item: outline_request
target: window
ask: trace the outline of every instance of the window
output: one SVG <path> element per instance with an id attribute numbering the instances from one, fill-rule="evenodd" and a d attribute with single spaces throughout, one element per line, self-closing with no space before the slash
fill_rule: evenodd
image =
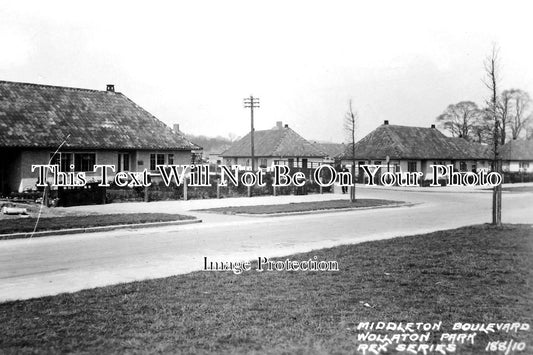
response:
<path id="1" fill-rule="evenodd" d="M 55 154 L 50 152 L 51 164 L 54 165 L 59 165 L 61 172 L 77 171 L 78 172 L 93 172 L 96 161 L 96 153 L 80 153 L 64 152 L 60 152 Z"/>
<path id="2" fill-rule="evenodd" d="M 519 162 L 519 168 L 522 169 L 528 169 L 529 167 L 529 162 Z"/>
<path id="3" fill-rule="evenodd" d="M 265 158 L 261 158 L 260 161 L 260 168 L 266 168 L 267 166 L 267 159 Z"/>
<path id="4" fill-rule="evenodd" d="M 173 165 L 174 163 L 174 154 L 168 154 L 168 165 Z"/>
<path id="5" fill-rule="evenodd" d="M 92 172 L 94 168 L 94 166 L 96 162 L 95 153 L 74 153 L 74 170 L 80 172 Z"/>
<path id="6" fill-rule="evenodd" d="M 294 160 L 293 158 L 289 158 L 288 161 L 288 166 L 291 168 L 295 167 L 294 166 Z"/>
<path id="7" fill-rule="evenodd" d="M 130 169 L 130 157 L 129 153 L 118 153 L 118 157 L 117 172 L 122 171 L 129 171 Z"/>
<path id="8" fill-rule="evenodd" d="M 461 161 L 459 165 L 460 166 L 459 168 L 461 172 L 465 172 L 467 169 L 467 165 L 465 161 Z"/>
<path id="9" fill-rule="evenodd" d="M 156 170 L 156 154 L 150 154 L 150 170 Z"/>
<path id="10" fill-rule="evenodd" d="M 304 158 L 302 160 L 302 167 L 303 169 L 307 169 L 308 167 L 308 159 Z"/>
<path id="11" fill-rule="evenodd" d="M 60 167 L 60 171 L 65 172 L 71 171 L 72 157 L 72 153 L 59 152 L 54 155 L 54 153 L 50 153 L 51 163 L 51 165 L 59 165 Z"/>
<path id="12" fill-rule="evenodd" d="M 165 159 L 164 154 L 157 154 L 156 164 L 159 165 L 164 165 L 165 163 Z"/>
<path id="13" fill-rule="evenodd" d="M 150 170 L 154 171 L 157 170 L 157 166 L 161 165 L 165 165 L 165 155 L 163 154 L 150 154 Z"/>
<path id="14" fill-rule="evenodd" d="M 408 172 L 416 172 L 417 170 L 417 162 L 415 161 L 409 161 L 408 164 Z"/>

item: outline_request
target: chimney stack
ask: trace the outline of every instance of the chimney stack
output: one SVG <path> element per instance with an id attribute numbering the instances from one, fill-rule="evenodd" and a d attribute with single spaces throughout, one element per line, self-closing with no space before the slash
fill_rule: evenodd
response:
<path id="1" fill-rule="evenodd" d="M 384 125 L 389 125 L 389 120 L 384 120 Z"/>
<path id="2" fill-rule="evenodd" d="M 276 124 L 277 129 L 282 129 L 283 127 L 282 121 L 277 121 Z"/>
<path id="3" fill-rule="evenodd" d="M 285 124 L 285 128 L 289 128 L 289 125 L 287 124 Z"/>
<path id="4" fill-rule="evenodd" d="M 435 124 L 431 124 L 431 128 L 433 129 L 437 128 L 435 126 Z"/>
<path id="5" fill-rule="evenodd" d="M 107 84 L 106 89 L 107 92 L 115 92 L 115 89 L 114 84 Z"/>
<path id="6" fill-rule="evenodd" d="M 179 133 L 180 132 L 179 128 L 179 124 L 174 124 L 173 126 L 173 130 L 175 133 Z"/>

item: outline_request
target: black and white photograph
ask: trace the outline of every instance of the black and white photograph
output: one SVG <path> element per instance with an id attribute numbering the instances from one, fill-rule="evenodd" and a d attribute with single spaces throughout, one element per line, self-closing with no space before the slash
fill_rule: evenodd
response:
<path id="1" fill-rule="evenodd" d="M 533 355 L 533 4 L 527 0 L 447 1 L 302 1 L 210 0 L 188 1 L 133 1 L 0 0 L 0 354 L 282 354 Z"/>

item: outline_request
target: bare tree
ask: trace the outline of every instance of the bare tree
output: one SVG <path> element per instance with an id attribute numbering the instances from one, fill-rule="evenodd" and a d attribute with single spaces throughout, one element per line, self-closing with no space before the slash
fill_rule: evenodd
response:
<path id="1" fill-rule="evenodd" d="M 355 171 L 356 160 L 355 155 L 355 139 L 356 125 L 358 116 L 357 112 L 354 112 L 352 108 L 352 101 L 350 98 L 349 103 L 349 108 L 345 115 L 344 126 L 346 132 L 348 136 L 349 141 L 348 143 L 351 149 L 351 160 L 352 158 L 351 170 L 352 182 L 353 184 L 350 189 L 350 198 L 351 202 L 355 202 L 356 198 L 355 189 L 356 184 Z"/>
<path id="2" fill-rule="evenodd" d="M 531 107 L 531 99 L 528 93 L 522 90 L 518 89 L 513 89 L 508 91 L 510 98 L 511 113 L 510 114 L 509 125 L 512 139 L 517 139 L 520 135 L 527 127 L 527 125 L 533 114 L 530 109 Z"/>
<path id="3" fill-rule="evenodd" d="M 507 127 L 510 117 L 512 94 L 510 90 L 504 90 L 501 94 L 500 100 L 497 106 L 499 117 L 500 115 L 501 127 L 500 144 L 503 145 L 506 143 Z"/>
<path id="4" fill-rule="evenodd" d="M 501 141 L 501 119 L 498 113 L 498 107 L 499 105 L 497 88 L 499 83 L 499 60 L 497 47 L 493 44 L 492 52 L 486 59 L 484 64 L 485 70 L 485 75 L 484 84 L 490 91 L 490 96 L 487 102 L 488 109 L 492 117 L 494 123 L 493 128 L 493 170 L 496 172 L 501 174 L 501 166 L 500 149 L 499 145 Z M 502 201 L 502 194 L 501 185 L 493 187 L 492 216 L 492 224 L 498 226 L 502 225 L 501 217 Z"/>
<path id="5" fill-rule="evenodd" d="M 472 128 L 472 141 L 492 145 L 493 139 L 492 131 L 493 129 L 493 121 L 492 117 L 491 112 L 488 108 L 484 108 L 479 111 L 478 117 L 475 123 Z"/>
<path id="6" fill-rule="evenodd" d="M 437 121 L 443 128 L 447 130 L 455 137 L 461 137 L 467 140 L 475 140 L 476 135 L 476 131 L 475 127 L 481 115 L 481 111 L 475 103 L 471 101 L 463 101 L 456 104 L 449 105 L 443 113 L 437 117 Z"/>

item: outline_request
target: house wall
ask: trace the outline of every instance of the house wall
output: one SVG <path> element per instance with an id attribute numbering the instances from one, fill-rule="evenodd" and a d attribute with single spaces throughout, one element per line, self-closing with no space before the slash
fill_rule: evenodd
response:
<path id="1" fill-rule="evenodd" d="M 394 171 L 395 166 L 399 166 L 399 171 L 404 172 L 410 171 L 408 169 L 409 162 L 416 162 L 416 170 L 423 173 L 423 179 L 431 179 L 432 170 L 430 166 L 439 164 L 444 165 L 453 165 L 459 171 L 461 161 L 457 160 L 453 161 L 449 160 L 390 160 L 388 164 L 390 171 Z M 475 168 L 476 172 L 482 169 L 490 170 L 490 161 L 462 160 L 466 165 L 465 171 L 471 171 Z M 375 165 L 379 164 L 382 166 L 381 171 L 387 171 L 387 163 L 383 160 L 368 160 L 356 159 L 358 168 L 361 162 L 367 165 Z M 349 169 L 352 163 L 351 160 L 342 160 L 341 164 Z M 356 175 L 359 176 L 359 169 L 356 169 Z"/>
<path id="2" fill-rule="evenodd" d="M 258 167 L 262 159 L 266 159 L 266 166 L 268 167 L 272 166 L 275 162 L 279 162 L 280 165 L 288 165 L 289 158 L 293 159 L 294 163 L 294 166 L 297 166 L 297 163 L 301 164 L 303 159 L 307 159 L 308 163 L 308 168 L 312 168 L 311 164 L 320 164 L 324 163 L 324 158 L 308 157 L 255 157 L 255 166 Z M 222 164 L 228 165 L 234 165 L 251 166 L 251 157 L 223 157 Z"/>
<path id="3" fill-rule="evenodd" d="M 174 154 L 174 165 L 180 165 L 191 164 L 192 154 L 191 156 L 191 151 L 146 151 L 137 151 L 135 157 L 134 166 L 136 167 L 136 171 L 141 171 L 147 168 L 150 172 L 150 154 L 164 154 L 165 158 L 165 164 L 168 164 L 168 154 Z"/>
<path id="4" fill-rule="evenodd" d="M 32 165 L 39 165 L 48 164 L 50 159 L 50 152 L 47 150 L 22 150 L 20 153 L 20 160 L 16 164 L 20 172 L 16 179 L 10 186 L 13 191 L 24 192 L 22 191 L 36 189 L 35 185 L 37 180 L 37 170 L 33 172 L 31 171 Z"/>
<path id="5" fill-rule="evenodd" d="M 48 164 L 50 158 L 50 154 L 55 153 L 51 150 L 23 150 L 19 152 L 16 159 L 10 161 L 11 168 L 9 169 L 10 173 L 7 180 L 8 190 L 22 192 L 28 190 L 32 190 L 36 189 L 37 171 L 31 172 L 31 165 L 42 164 Z M 165 164 L 168 163 L 167 154 L 174 154 L 174 164 L 190 164 L 191 160 L 191 151 L 167 151 L 163 152 L 147 151 L 92 150 L 80 151 L 82 150 L 68 150 L 68 152 L 87 152 L 96 154 L 96 164 L 105 165 L 118 165 L 118 153 L 130 153 L 130 171 L 140 171 L 150 168 L 150 154 L 155 153 L 165 153 Z M 86 172 L 87 182 L 96 181 L 100 175 L 100 171 L 96 172 Z M 108 171 L 110 178 L 114 177 L 114 173 Z M 48 182 L 52 183 L 52 178 L 49 176 Z M 144 162 L 142 165 L 138 165 L 139 160 Z"/>
<path id="6" fill-rule="evenodd" d="M 505 172 L 516 172 L 533 173 L 533 160 L 531 161 L 503 161 L 502 164 L 502 170 Z"/>

